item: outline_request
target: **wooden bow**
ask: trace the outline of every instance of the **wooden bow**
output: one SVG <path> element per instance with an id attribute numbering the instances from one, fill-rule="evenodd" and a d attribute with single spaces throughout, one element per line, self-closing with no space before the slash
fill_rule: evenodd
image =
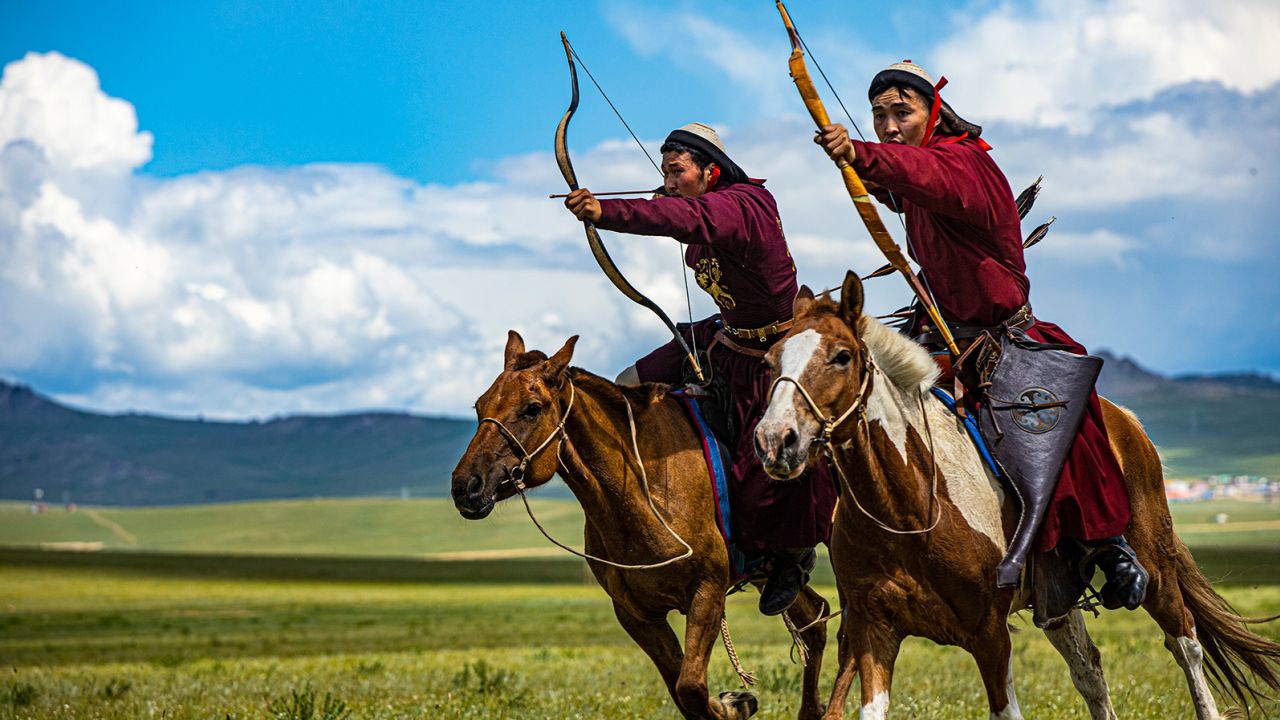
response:
<path id="1" fill-rule="evenodd" d="M 684 352 L 699 382 L 706 381 L 695 355 L 674 323 L 658 305 L 635 288 L 623 275 L 611 258 L 592 222 L 584 220 L 583 224 L 590 249 L 600 267 L 613 284 L 628 298 L 654 312 L 669 329 Z M 567 59 L 571 81 L 572 95 L 570 103 L 556 130 L 554 147 L 557 164 L 570 190 L 579 189 L 567 146 L 567 131 L 569 123 L 578 106 L 579 94 L 577 75 L 572 49 L 565 33 L 560 32 Z"/>
<path id="2" fill-rule="evenodd" d="M 840 170 L 845 186 L 874 242 L 892 266 L 901 273 L 941 334 L 953 356 L 959 356 L 959 351 L 947 326 L 918 276 L 913 273 L 901 250 L 888 233 L 869 194 L 856 172 L 845 159 L 835 161 Z M 789 61 L 790 73 L 809 112 L 819 129 L 831 124 L 826 110 L 809 75 L 804 61 L 801 41 L 782 1 L 777 0 L 776 4 L 788 32 L 793 49 Z"/>

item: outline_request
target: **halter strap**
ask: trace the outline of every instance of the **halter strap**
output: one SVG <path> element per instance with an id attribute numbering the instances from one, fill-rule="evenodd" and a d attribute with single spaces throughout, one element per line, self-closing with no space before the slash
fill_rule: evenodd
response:
<path id="1" fill-rule="evenodd" d="M 805 387 L 795 378 L 783 375 L 778 377 L 771 383 L 767 397 L 772 398 L 776 388 L 781 382 L 789 382 L 796 387 L 814 415 L 823 423 L 821 431 L 811 442 L 811 446 L 827 447 L 836 428 L 861 408 L 865 410 L 863 403 L 875 365 L 864 343 L 860 349 L 860 355 L 863 361 L 865 371 L 858 394 L 848 408 L 838 416 L 826 417 Z"/>
<path id="2" fill-rule="evenodd" d="M 768 396 L 770 400 L 777 385 L 782 382 L 789 382 L 797 388 L 813 414 L 823 422 L 822 430 L 811 442 L 811 447 L 816 446 L 830 458 L 840 481 L 840 486 L 846 489 L 858 510 L 884 531 L 894 534 L 903 535 L 927 534 L 937 527 L 942 515 L 941 507 L 937 500 L 938 477 L 933 439 L 923 398 L 923 392 L 918 393 L 920 407 L 930 445 L 931 473 L 930 505 L 935 508 L 935 516 L 927 528 L 905 530 L 894 528 L 870 513 L 860 502 L 846 478 L 834 448 L 830 444 L 834 429 L 856 412 L 865 420 L 865 400 L 870 379 L 875 371 L 875 365 L 866 347 L 863 343 L 860 352 L 864 365 L 864 376 L 858 394 L 849 407 L 839 416 L 824 417 L 823 413 L 804 386 L 797 380 L 789 376 L 780 376 L 771 383 Z"/>
<path id="3" fill-rule="evenodd" d="M 509 478 L 519 494 L 529 517 L 543 536 L 553 544 L 576 556 L 621 569 L 636 570 L 660 568 L 691 557 L 693 553 L 692 547 L 671 527 L 658 511 L 650 492 L 646 473 L 639 449 L 633 412 L 629 401 L 623 400 L 626 407 L 633 452 L 640 473 L 642 490 L 652 512 L 664 529 L 684 547 L 684 553 L 659 562 L 650 564 L 623 564 L 575 550 L 552 537 L 534 515 L 525 492 L 527 488 L 524 482 L 525 470 L 530 462 L 558 436 L 562 441 L 557 447 L 557 466 L 567 467 L 559 454 L 568 438 L 564 427 L 572 408 L 576 393 L 572 380 L 567 380 L 570 388 L 570 399 L 559 424 L 533 452 L 528 452 L 520 441 L 501 421 L 491 417 L 481 418 L 480 424 L 493 423 L 508 442 L 518 449 L 522 456 L 518 465 L 508 471 Z"/>

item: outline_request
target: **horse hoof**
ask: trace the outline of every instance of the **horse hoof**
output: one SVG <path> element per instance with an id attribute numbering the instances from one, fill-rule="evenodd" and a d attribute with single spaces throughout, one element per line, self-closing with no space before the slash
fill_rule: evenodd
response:
<path id="1" fill-rule="evenodd" d="M 728 691 L 720 694 L 718 698 L 722 706 L 727 711 L 727 717 L 733 720 L 745 720 L 755 714 L 758 710 L 758 701 L 754 695 L 749 692 L 741 691 Z"/>

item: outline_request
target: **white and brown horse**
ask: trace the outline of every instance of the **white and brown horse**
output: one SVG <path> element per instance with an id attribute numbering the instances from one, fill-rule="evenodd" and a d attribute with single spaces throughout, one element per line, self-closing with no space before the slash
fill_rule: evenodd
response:
<path id="1" fill-rule="evenodd" d="M 1016 589 L 996 589 L 994 574 L 1016 520 L 999 481 L 987 470 L 961 424 L 930 392 L 938 371 L 925 349 L 862 313 L 862 285 L 856 274 L 847 274 L 839 304 L 803 288 L 795 303 L 795 324 L 767 355 L 776 379 L 769 406 L 756 431 L 757 448 L 766 469 L 776 478 L 795 477 L 828 437 L 841 486 L 830 551 L 844 613 L 839 634 L 839 669 L 826 717 L 840 718 L 855 675 L 861 674 L 861 718 L 885 717 L 895 659 L 905 636 L 917 636 L 966 649 L 977 661 L 993 719 L 1021 718 L 1013 687 L 1007 614 L 1025 606 L 1026 597 Z M 1212 588 L 1173 529 L 1165 500 L 1159 456 L 1134 415 L 1103 399 L 1102 404 L 1112 446 L 1124 472 L 1134 513 L 1126 535 L 1151 577 L 1144 607 L 1165 633 L 1165 644 L 1185 673 L 1198 719 L 1219 718 L 1206 673 L 1245 705 L 1258 695 L 1245 670 L 1275 690 L 1280 645 L 1247 631 L 1246 622 Z M 1115 717 L 1097 650 L 1077 609 L 1044 630 L 1069 667 L 1072 679 L 1094 719 Z"/>
<path id="2" fill-rule="evenodd" d="M 522 338 L 512 330 L 505 349 L 505 368 L 475 404 L 480 426 L 452 475 L 452 492 L 456 508 L 466 519 L 484 519 L 496 503 L 548 482 L 558 472 L 585 510 L 585 550 L 591 570 L 612 601 L 618 622 L 654 663 L 684 718 L 745 718 L 755 710 L 755 701 L 746 692 L 710 697 L 706 682 L 708 659 L 721 630 L 726 592 L 734 583 L 727 548 L 716 524 L 714 492 L 701 444 L 684 407 L 663 385 L 621 386 L 569 365 L 576 336 L 550 358 L 540 351 L 526 351 Z M 824 624 L 812 622 L 827 608 L 820 595 L 807 588 L 787 613 L 811 653 L 804 672 L 799 718 L 816 718 L 823 713 L 818 683 L 826 632 Z M 667 618 L 674 609 L 687 617 L 683 649 Z"/>

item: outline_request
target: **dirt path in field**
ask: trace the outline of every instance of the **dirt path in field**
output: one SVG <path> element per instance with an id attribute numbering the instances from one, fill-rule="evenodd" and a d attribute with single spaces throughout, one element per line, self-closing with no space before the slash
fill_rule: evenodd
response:
<path id="1" fill-rule="evenodd" d="M 1205 533 L 1268 530 L 1280 530 L 1280 520 L 1267 520 L 1265 521 L 1250 521 L 1219 523 L 1200 523 L 1175 525 L 1175 530 L 1181 533 Z"/>
<path id="2" fill-rule="evenodd" d="M 100 515 L 99 511 L 93 510 L 83 510 L 81 511 L 96 524 L 108 530 L 116 537 L 124 543 L 131 546 L 135 546 L 139 543 L 136 536 L 130 533 L 117 523 Z"/>

